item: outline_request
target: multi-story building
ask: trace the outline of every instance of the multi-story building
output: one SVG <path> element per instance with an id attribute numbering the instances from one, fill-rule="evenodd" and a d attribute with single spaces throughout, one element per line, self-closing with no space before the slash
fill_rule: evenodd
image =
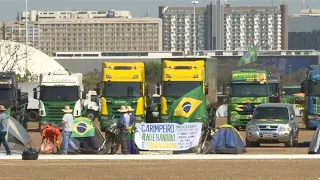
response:
<path id="1" fill-rule="evenodd" d="M 293 14 L 289 15 L 288 25 L 289 43 L 289 49 L 320 49 L 319 36 L 320 38 L 320 9 L 312 9 L 308 8 L 310 9 L 302 9 L 300 13 L 301 14 Z"/>
<path id="2" fill-rule="evenodd" d="M 224 26 L 223 31 L 218 32 L 216 37 L 222 36 L 224 37 L 223 44 L 216 45 L 224 50 L 245 50 L 253 46 L 258 46 L 262 50 L 275 50 L 288 49 L 288 15 L 287 4 L 283 4 L 279 6 L 259 6 L 237 7 L 232 7 L 229 3 L 223 8 L 224 14 L 223 21 Z"/>
<path id="3" fill-rule="evenodd" d="M 51 20 L 72 19 L 84 19 L 93 18 L 97 19 L 104 18 L 132 18 L 130 11 L 119 11 L 115 10 L 103 11 L 37 11 L 33 10 L 28 12 L 24 11 L 18 12 L 17 15 L 16 20 L 19 21 L 25 21 L 25 19 L 29 20 L 30 21 L 37 21 L 51 19 Z"/>
<path id="4" fill-rule="evenodd" d="M 49 55 L 54 55 L 55 52 L 82 51 L 158 51 L 162 51 L 162 20 L 158 18 L 78 18 L 42 19 L 38 21 L 33 21 L 33 17 L 29 17 L 31 21 L 28 24 L 28 44 L 40 50 Z M 25 42 L 26 33 L 25 28 L 25 21 L 17 21 L 13 22 L 6 22 L 5 26 L 4 39 L 20 42 Z"/>
<path id="5" fill-rule="evenodd" d="M 207 50 L 211 49 L 212 34 L 211 33 L 212 26 L 211 17 L 212 19 L 210 6 L 206 7 L 195 7 L 195 18 L 194 15 L 194 7 L 177 7 L 159 6 L 159 16 L 163 21 L 163 30 L 162 28 L 163 36 L 163 51 L 183 51 L 187 54 L 192 54 L 194 50 L 194 32 L 195 30 L 196 42 L 196 51 L 203 50 Z M 194 19 L 195 21 L 195 27 L 194 24 Z"/>

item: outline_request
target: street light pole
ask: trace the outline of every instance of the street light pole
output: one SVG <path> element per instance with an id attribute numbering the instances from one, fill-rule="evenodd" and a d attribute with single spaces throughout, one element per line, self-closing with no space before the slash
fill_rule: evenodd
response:
<path id="1" fill-rule="evenodd" d="M 194 44 L 193 42 L 194 46 L 194 52 L 193 53 L 195 57 L 196 55 L 196 4 L 200 3 L 198 2 L 200 1 L 192 1 L 192 3 L 194 6 L 194 25 L 193 23 L 194 30 Z"/>
<path id="2" fill-rule="evenodd" d="M 28 43 L 27 45 L 28 39 L 28 7 L 27 3 L 28 5 L 28 0 L 25 0 L 25 14 L 26 12 L 25 17 L 25 41 L 26 47 L 25 51 L 26 49 L 25 55 L 26 53 L 25 57 L 26 55 L 25 60 L 25 73 L 27 73 L 27 69 L 28 55 Z"/>

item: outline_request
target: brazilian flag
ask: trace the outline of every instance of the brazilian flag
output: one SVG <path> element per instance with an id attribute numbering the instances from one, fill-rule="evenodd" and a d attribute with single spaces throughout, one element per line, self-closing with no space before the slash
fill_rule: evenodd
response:
<path id="1" fill-rule="evenodd" d="M 169 112 L 168 119 L 169 117 L 169 122 L 173 123 L 177 123 L 182 124 L 180 123 L 197 122 L 202 122 L 205 117 L 207 117 L 206 102 L 205 96 L 203 92 L 203 88 L 200 86 L 190 91 L 180 98 L 174 102 L 170 109 L 169 108 Z"/>
<path id="2" fill-rule="evenodd" d="M 242 56 L 244 57 L 241 57 L 238 63 L 238 66 L 243 66 L 241 65 L 249 64 L 255 62 L 256 62 L 257 58 L 257 49 L 258 48 L 254 47 L 252 48 L 251 49 L 251 50 L 247 52 Z"/>
<path id="3" fill-rule="evenodd" d="M 74 118 L 73 125 L 73 130 L 72 137 L 90 137 L 94 136 L 95 133 L 95 129 L 93 124 L 91 120 L 85 117 L 79 117 L 75 119 Z"/>

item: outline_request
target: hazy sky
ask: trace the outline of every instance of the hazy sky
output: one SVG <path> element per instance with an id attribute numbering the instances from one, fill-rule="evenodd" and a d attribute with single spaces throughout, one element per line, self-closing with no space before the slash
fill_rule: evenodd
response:
<path id="1" fill-rule="evenodd" d="M 158 17 L 158 6 L 164 5 L 173 6 L 193 6 L 191 3 L 192 0 L 28 0 L 28 10 L 100 10 L 126 10 L 131 11 L 132 17 L 140 17 L 148 9 L 150 17 Z M 25 0 L 0 0 L 0 21 L 15 20 L 16 16 L 16 12 L 20 11 L 25 9 Z M 272 0 L 231 0 L 231 4 L 235 6 L 243 6 L 266 5 L 271 5 Z M 289 7 L 289 13 L 298 13 L 300 8 L 300 0 L 287 0 Z M 305 0 L 305 2 L 309 2 L 311 7 L 320 9 L 320 5 L 319 0 Z M 215 3 L 215 0 L 199 0 L 199 5 L 203 6 L 208 4 L 211 2 Z M 274 4 L 277 5 L 281 4 L 284 0 L 273 0 Z"/>

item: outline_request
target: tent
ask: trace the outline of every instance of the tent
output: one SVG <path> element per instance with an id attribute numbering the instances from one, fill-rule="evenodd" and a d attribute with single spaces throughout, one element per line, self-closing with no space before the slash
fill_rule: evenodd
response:
<path id="1" fill-rule="evenodd" d="M 230 125 L 226 124 L 221 126 L 220 127 L 216 132 L 211 141 L 212 153 L 221 154 L 240 154 L 246 152 L 245 146 L 242 138 L 238 131 L 232 126 Z"/>
<path id="2" fill-rule="evenodd" d="M 318 126 L 314 134 L 309 147 L 308 154 L 320 154 L 320 126 Z"/>
<path id="3" fill-rule="evenodd" d="M 228 104 L 224 104 L 220 105 L 216 112 L 216 117 L 223 118 L 227 117 L 228 109 Z"/>
<path id="4" fill-rule="evenodd" d="M 102 133 L 98 127 L 89 119 L 86 117 L 79 117 L 74 120 L 73 125 L 73 132 L 72 137 L 71 139 L 80 150 L 82 154 L 103 154 L 107 153 L 105 147 L 105 139 Z M 68 149 L 68 153 L 74 153 L 74 149 L 72 149 L 69 145 Z M 61 142 L 61 148 L 59 149 L 62 149 L 63 144 Z"/>
<path id="5" fill-rule="evenodd" d="M 24 149 L 25 150 L 27 148 L 35 148 L 34 144 L 32 141 L 30 136 L 26 130 L 17 120 L 12 117 L 10 117 L 6 120 L 8 120 L 8 124 L 7 131 L 6 139 L 8 143 L 8 145 L 12 154 L 19 154 L 21 155 Z M 5 154 L 5 149 L 3 145 L 1 145 L 0 149 L 0 153 L 3 154 Z"/>

